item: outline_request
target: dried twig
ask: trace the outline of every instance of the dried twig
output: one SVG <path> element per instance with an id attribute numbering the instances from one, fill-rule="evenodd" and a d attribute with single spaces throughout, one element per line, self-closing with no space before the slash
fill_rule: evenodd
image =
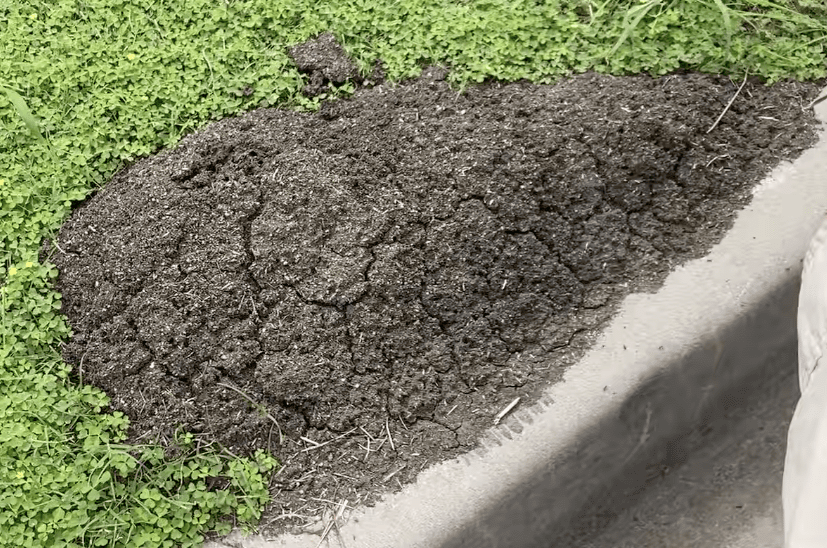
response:
<path id="1" fill-rule="evenodd" d="M 827 100 L 827 94 L 824 95 L 820 97 L 818 97 L 808 104 L 805 108 L 808 109 L 812 108 L 815 105 L 825 100 Z"/>
<path id="2" fill-rule="evenodd" d="M 340 503 L 338 510 L 335 517 L 333 521 L 334 527 L 336 531 L 337 537 L 342 547 L 346 548 L 344 540 L 339 529 L 338 520 L 342 518 L 345 509 L 347 505 L 346 499 L 343 499 Z"/>
<path id="3" fill-rule="evenodd" d="M 79 381 L 81 385 L 83 382 L 83 362 L 86 356 L 90 349 L 88 344 L 87 347 L 82 356 L 80 360 L 79 367 L 78 366 L 79 374 Z"/>
<path id="4" fill-rule="evenodd" d="M 369 433 L 362 427 L 361 426 L 359 427 L 362 431 L 370 440 L 370 441 L 374 441 L 374 437 Z"/>
<path id="5" fill-rule="evenodd" d="M 494 424 L 497 425 L 519 402 L 521 398 L 517 397 L 499 413 L 494 419 Z"/>
<path id="6" fill-rule="evenodd" d="M 324 529 L 321 537 L 319 542 L 315 548 L 319 548 L 324 542 L 326 538 L 333 526 L 333 520 L 327 522 Z"/>
<path id="7" fill-rule="evenodd" d="M 284 437 L 278 421 L 269 413 L 263 405 L 254 401 L 253 399 L 240 389 L 234 386 L 220 382 L 217 382 L 216 384 L 234 391 L 246 399 L 255 407 L 260 409 L 264 409 L 266 417 L 270 419 L 277 427 L 279 434 L 279 445 L 282 445 Z"/>
<path id="8" fill-rule="evenodd" d="M 707 168 L 713 163 L 717 160 L 726 158 L 730 158 L 732 157 L 728 154 L 724 154 L 726 155 L 721 155 L 713 157 L 706 165 Z"/>
<path id="9" fill-rule="evenodd" d="M 338 525 L 337 521 L 342 518 L 344 511 L 347 506 L 347 499 L 342 499 L 340 502 L 336 511 L 333 515 L 331 520 L 327 523 L 323 532 L 320 540 L 316 548 L 319 548 L 325 540 L 327 536 L 334 527 L 336 528 L 340 543 L 343 545 L 343 539 L 342 539 L 338 529 Z"/>
<path id="10" fill-rule="evenodd" d="M 336 437 L 330 440 L 320 443 L 314 441 L 307 438 L 302 437 L 302 439 L 311 443 L 316 444 L 312 447 L 309 447 L 302 449 L 302 452 L 313 450 L 333 442 L 338 440 L 354 432 L 358 428 L 353 428 L 347 432 Z"/>
<path id="11" fill-rule="evenodd" d="M 273 427 L 271 425 L 271 427 L 268 433 L 268 437 L 267 446 L 268 450 L 270 450 Z"/>
<path id="12" fill-rule="evenodd" d="M 304 519 L 305 521 L 309 521 L 312 519 L 311 516 L 289 512 L 285 513 L 284 511 L 279 515 L 274 517 L 271 521 L 275 521 L 283 519 L 291 519 L 295 518 L 300 519 Z"/>
<path id="13" fill-rule="evenodd" d="M 310 499 L 316 501 L 325 503 L 330 505 L 334 505 L 338 507 L 341 504 L 342 500 L 338 503 L 332 500 L 328 499 L 321 498 L 315 497 L 310 497 Z"/>
<path id="14" fill-rule="evenodd" d="M 347 501 L 346 499 L 342 499 L 339 504 L 336 514 L 335 519 L 341 519 L 343 516 L 344 512 L 347 507 Z"/>
<path id="15" fill-rule="evenodd" d="M 710 133 L 718 124 L 724 115 L 728 110 L 732 104 L 743 88 L 747 80 L 748 72 L 746 70 L 744 80 L 741 85 L 714 123 L 709 129 L 706 133 Z"/>
<path id="16" fill-rule="evenodd" d="M 394 452 L 396 451 L 395 447 L 391 433 L 389 429 L 389 420 L 387 416 L 386 419 L 386 429 L 388 437 L 391 447 Z"/>
<path id="17" fill-rule="evenodd" d="M 406 463 L 401 466 L 392 472 L 386 475 L 382 480 L 383 483 L 385 483 L 395 476 L 398 473 L 407 467 L 407 463 Z"/>
<path id="18" fill-rule="evenodd" d="M 313 445 L 313 448 L 321 447 L 321 444 L 313 440 L 303 436 L 300 436 L 300 439 Z"/>

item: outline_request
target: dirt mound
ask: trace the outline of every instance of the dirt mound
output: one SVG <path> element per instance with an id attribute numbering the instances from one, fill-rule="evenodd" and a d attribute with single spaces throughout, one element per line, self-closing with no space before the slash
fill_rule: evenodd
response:
<path id="1" fill-rule="evenodd" d="M 316 115 L 265 109 L 216 123 L 184 139 L 177 148 L 131 165 L 78 209 L 60 231 L 53 258 L 60 270 L 58 285 L 74 334 L 63 355 L 83 380 L 110 394 L 112 407 L 130 415 L 130 440 L 157 438 L 167 444 L 179 424 L 242 455 L 266 447 L 287 466 L 274 480 L 272 519 L 285 512 L 310 516 L 329 498 L 371 503 L 377 494 L 410 480 L 426 465 L 471 449 L 499 411 L 517 395 L 529 404 L 576 358 L 630 290 L 653 290 L 676 263 L 703 255 L 728 227 L 734 210 L 748 201 L 750 189 L 780 158 L 792 158 L 815 140 L 815 119 L 802 108 L 819 88 L 814 84 L 779 84 L 769 89 L 749 82 L 714 131 L 706 133 L 737 89 L 728 79 L 694 74 L 622 78 L 585 74 L 552 86 L 487 84 L 459 94 L 441 80 L 445 73 L 430 69 L 415 83 L 359 90 L 352 100 L 326 104 Z"/>

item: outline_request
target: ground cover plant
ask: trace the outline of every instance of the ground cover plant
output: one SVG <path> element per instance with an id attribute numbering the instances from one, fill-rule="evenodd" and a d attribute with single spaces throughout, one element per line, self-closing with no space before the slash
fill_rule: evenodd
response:
<path id="1" fill-rule="evenodd" d="M 12 546 L 62 546 L 81 545 L 146 546 L 198 544 L 204 531 L 227 528 L 234 518 L 252 523 L 260 516 L 276 461 L 262 451 L 242 457 L 182 431 L 171 436 L 166 453 L 155 446 L 125 445 L 128 422 L 123 414 L 108 412 L 109 398 L 82 382 L 80 362 L 71 373 L 59 346 L 71 336 L 53 285 L 58 271 L 39 251 L 44 237 L 52 240 L 73 206 L 104 185 L 120 167 L 167 146 L 209 121 L 266 105 L 312 111 L 329 98 L 349 94 L 359 82 L 317 87 L 311 97 L 303 93 L 313 78 L 302 75 L 287 49 L 325 31 L 332 31 L 356 64 L 361 78 L 396 80 L 417 75 L 425 63 L 450 66 L 447 80 L 458 88 L 488 79 L 550 82 L 563 75 L 587 71 L 662 75 L 681 67 L 740 76 L 747 73 L 773 82 L 786 77 L 810 79 L 824 76 L 825 10 L 819 2 L 650 2 L 637 4 L 576 2 L 330 2 L 321 7 L 312 3 L 230 2 L 127 2 L 111 0 L 82 2 L 0 2 L 0 133 L 0 240 L 3 274 L 0 361 L 0 544 Z M 814 89 L 800 91 L 804 100 Z"/>

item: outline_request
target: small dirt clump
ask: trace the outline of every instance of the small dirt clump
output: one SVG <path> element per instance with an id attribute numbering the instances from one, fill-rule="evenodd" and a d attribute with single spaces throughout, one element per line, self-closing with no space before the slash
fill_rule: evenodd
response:
<path id="1" fill-rule="evenodd" d="M 179 146 L 129 166 L 73 213 L 48 252 L 61 271 L 57 286 L 74 333 L 63 352 L 78 376 L 110 394 L 112 407 L 131 417 L 130 441 L 156 439 L 169 446 L 178 425 L 245 456 L 260 448 L 273 452 L 286 467 L 272 481 L 274 501 L 263 524 L 277 528 L 291 522 L 280 515 L 315 515 L 331 499 L 365 504 L 413 479 L 422 467 L 473 449 L 498 412 L 518 395 L 528 405 L 578 357 L 629 291 L 653 291 L 676 264 L 704 255 L 730 225 L 734 212 L 749 201 L 751 188 L 780 160 L 793 158 L 815 140 L 816 122 L 803 108 L 818 90 L 816 83 L 747 84 L 714 131 L 706 132 L 738 88 L 728 78 L 682 73 L 660 78 L 581 75 L 553 85 L 487 84 L 458 93 L 444 82 L 444 71 L 429 70 L 417 81 L 358 90 L 351 100 L 326 103 L 316 115 L 269 109 L 217 122 L 183 139 Z"/>
<path id="2" fill-rule="evenodd" d="M 323 93 L 328 84 L 343 84 L 349 80 L 362 81 L 357 67 L 347 55 L 344 49 L 337 41 L 334 35 L 330 32 L 325 32 L 316 38 L 290 48 L 288 53 L 300 71 L 307 74 L 310 80 L 303 90 L 306 96 L 313 97 Z"/>

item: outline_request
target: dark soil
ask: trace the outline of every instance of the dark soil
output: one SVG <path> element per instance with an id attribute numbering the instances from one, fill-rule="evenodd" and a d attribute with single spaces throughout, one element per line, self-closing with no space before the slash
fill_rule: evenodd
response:
<path id="1" fill-rule="evenodd" d="M 271 450 L 285 466 L 270 484 L 275 498 L 262 523 L 269 530 L 309 521 L 334 500 L 366 504 L 412 480 L 423 467 L 473 449 L 498 412 L 517 396 L 530 405 L 582 354 L 628 292 L 655 290 L 675 265 L 704 255 L 732 224 L 733 212 L 749 202 L 752 187 L 781 159 L 792 159 L 815 140 L 816 121 L 804 107 L 820 89 L 817 83 L 782 83 L 769 88 L 749 81 L 714 131 L 706 133 L 738 88 L 728 78 L 688 73 L 658 78 L 581 75 L 550 86 L 487 84 L 459 93 L 444 82 L 445 72 L 431 67 L 416 82 L 359 89 L 353 99 L 326 104 L 317 115 L 268 109 L 217 122 L 184 139 L 177 148 L 133 164 L 74 212 L 48 251 L 61 271 L 57 286 L 75 335 L 63 352 L 81 379 L 108 392 L 112 407 L 131 417 L 130 441 L 157 439 L 170 448 L 178 424 L 243 456 L 261 448 Z"/>
<path id="2" fill-rule="evenodd" d="M 336 40 L 332 33 L 327 32 L 314 39 L 292 47 L 289 51 L 289 55 L 301 72 L 307 74 L 309 82 L 303 89 L 304 94 L 311 97 L 316 96 L 324 92 L 330 84 L 343 84 L 350 79 L 359 83 L 363 82 L 358 72 L 358 68 L 346 54 L 345 50 Z"/>

